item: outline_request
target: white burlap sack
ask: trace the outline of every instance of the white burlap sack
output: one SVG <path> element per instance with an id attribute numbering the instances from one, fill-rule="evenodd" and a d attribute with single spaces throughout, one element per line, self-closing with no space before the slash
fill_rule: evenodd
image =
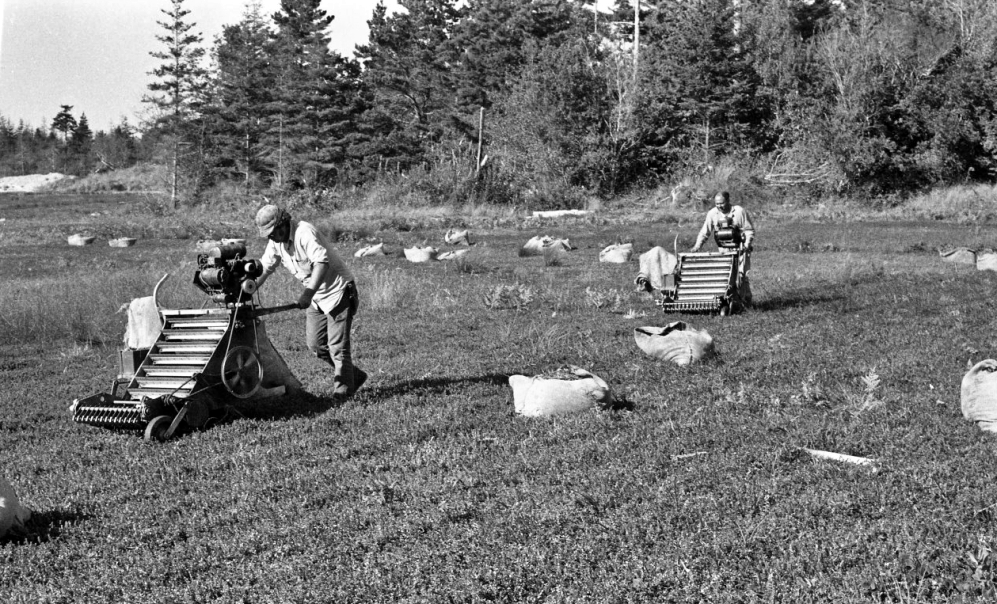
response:
<path id="1" fill-rule="evenodd" d="M 520 252 L 520 256 L 532 256 L 541 255 L 546 251 L 554 250 L 565 251 L 570 251 L 573 249 L 568 239 L 555 239 L 549 236 L 534 236 L 523 246 Z"/>
<path id="2" fill-rule="evenodd" d="M 460 249 L 456 250 L 448 251 L 437 254 L 437 259 L 442 261 L 449 260 L 455 260 L 464 256 L 471 250 L 468 249 Z"/>
<path id="3" fill-rule="evenodd" d="M 384 256 L 385 254 L 383 241 L 375 245 L 367 246 L 360 249 L 355 252 L 354 257 L 358 258 L 376 256 Z"/>
<path id="4" fill-rule="evenodd" d="M 114 239 L 108 241 L 109 246 L 121 248 L 133 246 L 137 240 L 136 238 L 123 237 Z"/>
<path id="5" fill-rule="evenodd" d="M 997 360 L 987 359 L 976 364 L 964 375 L 961 385 L 961 409 L 965 419 L 976 422 L 981 429 L 992 432 L 997 432 L 997 372 Z"/>
<path id="6" fill-rule="evenodd" d="M 414 248 L 404 249 L 404 254 L 407 260 L 414 263 L 420 263 L 433 261 L 437 259 L 437 249 L 432 247 Z"/>
<path id="7" fill-rule="evenodd" d="M 990 250 L 980 250 L 976 256 L 976 266 L 978 270 L 986 270 L 997 271 L 997 252 Z"/>
<path id="8" fill-rule="evenodd" d="M 152 296 L 133 299 L 128 306 L 127 312 L 128 320 L 126 331 L 124 337 L 124 343 L 126 347 L 137 350 L 151 348 L 158 338 L 163 324 L 155 298 Z"/>
<path id="9" fill-rule="evenodd" d="M 943 251 L 939 249 L 939 253 L 943 261 L 955 263 L 976 265 L 976 252 L 971 249 L 962 247 L 949 250 Z"/>
<path id="10" fill-rule="evenodd" d="M 602 250 L 599 255 L 599 261 L 609 263 L 624 263 L 629 262 L 633 254 L 633 243 L 621 243 L 610 245 Z"/>
<path id="11" fill-rule="evenodd" d="M 31 518 L 31 511 L 26 507 L 22 506 L 12 486 L 4 478 L 0 476 L 0 538 L 10 535 L 15 536 L 26 533 L 25 523 Z"/>
<path id="12" fill-rule="evenodd" d="M 68 237 L 68 244 L 72 246 L 83 246 L 91 244 L 95 241 L 95 236 L 85 236 L 81 234 L 75 234 Z"/>
<path id="13" fill-rule="evenodd" d="M 678 263 L 678 259 L 676 255 L 667 251 L 660 246 L 656 246 L 639 256 L 639 272 L 636 281 L 642 279 L 646 280 L 654 290 L 658 290 L 662 289 L 664 285 L 664 276 L 674 273 Z"/>
<path id="14" fill-rule="evenodd" d="M 467 230 L 458 231 L 454 229 L 449 229 L 444 236 L 445 243 L 452 245 L 470 245 L 469 235 L 469 231 Z"/>
<path id="15" fill-rule="evenodd" d="M 634 328 L 634 338 L 639 348 L 647 354 L 658 359 L 673 362 L 681 366 L 687 365 L 713 356 L 715 352 L 712 338 L 705 330 L 701 331 L 687 326 L 684 322 L 674 322 L 664 327 L 647 326 Z"/>
<path id="16" fill-rule="evenodd" d="M 513 392 L 515 411 L 521 415 L 534 417 L 579 412 L 598 406 L 606 406 L 612 404 L 613 398 L 608 385 L 604 380 L 581 368 L 572 366 L 570 370 L 576 379 L 559 379 L 536 376 L 513 375 L 508 379 Z"/>

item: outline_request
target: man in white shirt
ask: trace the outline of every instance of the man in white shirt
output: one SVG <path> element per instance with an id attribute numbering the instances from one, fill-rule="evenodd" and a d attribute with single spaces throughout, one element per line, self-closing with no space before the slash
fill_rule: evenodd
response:
<path id="1" fill-rule="evenodd" d="M 743 239 L 740 245 L 740 253 L 738 273 L 738 287 L 742 301 L 749 306 L 752 298 L 748 281 L 747 274 L 750 269 L 750 259 L 755 234 L 755 230 L 749 215 L 740 205 L 731 205 L 729 192 L 725 191 L 716 194 L 714 199 L 715 207 L 708 212 L 703 226 L 698 235 L 695 245 L 691 248 L 690 252 L 698 252 L 707 239 L 719 229 L 729 227 L 736 227 L 740 230 Z"/>
<path id="2" fill-rule="evenodd" d="M 297 301 L 299 308 L 306 309 L 306 342 L 309 349 L 320 359 L 334 367 L 334 396 L 341 398 L 351 397 L 367 378 L 366 373 L 353 366 L 350 337 L 353 317 L 357 311 L 358 297 L 353 274 L 319 230 L 311 223 L 293 220 L 287 211 L 269 203 L 259 210 L 255 219 L 260 235 L 269 239 L 261 259 L 263 274 L 256 280 L 258 289 L 281 263 L 305 286 Z"/>

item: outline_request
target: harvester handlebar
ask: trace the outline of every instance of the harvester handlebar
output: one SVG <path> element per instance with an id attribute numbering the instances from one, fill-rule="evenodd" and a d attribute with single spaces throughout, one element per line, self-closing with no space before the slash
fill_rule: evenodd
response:
<path id="1" fill-rule="evenodd" d="M 297 303 L 289 303 L 284 305 L 268 308 L 257 308 L 254 314 L 258 317 L 300 308 Z"/>

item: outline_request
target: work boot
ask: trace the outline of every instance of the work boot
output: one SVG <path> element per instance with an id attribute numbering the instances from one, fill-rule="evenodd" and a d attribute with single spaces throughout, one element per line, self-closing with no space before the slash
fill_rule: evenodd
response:
<path id="1" fill-rule="evenodd" d="M 352 390 L 348 393 L 350 397 L 355 394 L 365 382 L 368 376 L 366 372 L 358 368 L 354 367 L 354 384 Z"/>

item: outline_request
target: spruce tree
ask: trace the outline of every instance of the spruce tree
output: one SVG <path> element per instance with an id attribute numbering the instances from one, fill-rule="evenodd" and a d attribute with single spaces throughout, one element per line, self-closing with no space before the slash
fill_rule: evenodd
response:
<path id="1" fill-rule="evenodd" d="M 164 134 L 169 150 L 171 203 L 175 209 L 179 201 L 182 183 L 187 182 L 193 192 L 199 186 L 203 169 L 202 161 L 203 143 L 197 123 L 201 115 L 207 83 L 207 70 L 201 65 L 205 52 L 200 45 L 203 40 L 201 34 L 192 32 L 196 24 L 187 21 L 190 11 L 183 8 L 184 0 L 170 0 L 170 8 L 160 10 L 166 19 L 157 22 L 163 32 L 155 38 L 164 46 L 164 50 L 151 52 L 149 55 L 164 62 L 150 73 L 157 79 L 147 86 L 152 93 L 142 99 L 156 110 L 155 126 Z"/>
<path id="2" fill-rule="evenodd" d="M 429 147 L 441 139 L 453 109 L 453 76 L 449 42 L 461 15 L 454 0 L 399 0 L 405 10 L 388 16 L 383 3 L 379 3 L 369 21 L 369 43 L 357 48 L 357 57 L 364 63 L 363 84 L 371 96 L 371 107 L 364 115 L 363 123 L 368 139 L 366 145 L 367 155 L 382 163 L 407 167 L 422 160 Z"/>
<path id="3" fill-rule="evenodd" d="M 359 87 L 360 68 L 358 62 L 344 58 L 330 48 L 329 28 L 334 18 L 320 8 L 321 0 L 282 0 L 280 10 L 272 16 L 276 25 L 271 54 L 275 70 L 273 91 L 274 99 L 270 105 L 268 131 L 264 139 L 271 169 L 275 175 L 275 184 L 280 187 L 292 185 L 310 189 L 337 182 L 343 169 L 348 169 L 356 149 L 356 118 L 363 108 Z"/>
<path id="4" fill-rule="evenodd" d="M 225 27 L 213 50 L 215 70 L 213 74 L 211 90 L 211 103 L 205 110 L 212 141 L 212 163 L 216 171 L 227 177 L 237 177 L 248 187 L 254 182 L 264 178 L 265 168 L 262 138 L 267 129 L 268 108 L 272 100 L 273 77 L 268 56 L 271 32 L 260 12 L 259 1 L 249 4 L 240 23 Z"/>

